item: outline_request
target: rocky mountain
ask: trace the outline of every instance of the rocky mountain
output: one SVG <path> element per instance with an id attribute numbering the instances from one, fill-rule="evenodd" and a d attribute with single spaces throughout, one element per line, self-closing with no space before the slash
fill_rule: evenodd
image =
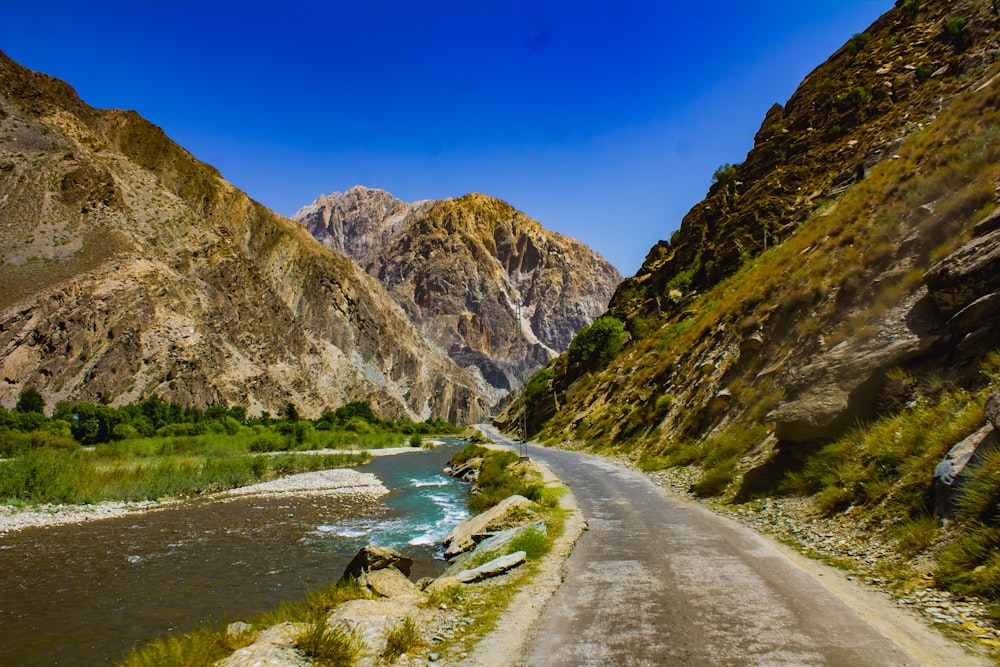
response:
<path id="1" fill-rule="evenodd" d="M 765 117 L 750 152 L 740 164 L 720 166 L 706 197 L 685 216 L 675 236 L 652 247 L 641 270 L 618 287 L 605 316 L 575 337 L 567 352 L 532 377 L 521 395 L 497 422 L 515 431 L 524 409 L 529 431 L 544 442 L 622 454 L 681 492 L 718 498 L 736 514 L 772 517 L 767 526 L 806 551 L 825 538 L 817 552 L 896 591 L 991 605 L 994 622 L 1000 605 L 1000 353 L 1000 20 L 994 4 L 972 0 L 899 0 L 893 8 L 812 72 L 784 105 L 774 105 Z M 997 654 L 991 631 L 961 619 L 952 628 Z"/>
<path id="2" fill-rule="evenodd" d="M 386 192 L 357 186 L 344 192 L 323 196 L 293 215 L 323 244 L 356 260 L 366 271 L 385 286 L 425 336 L 460 365 L 480 375 L 484 389 L 496 397 L 519 385 L 518 331 L 522 334 L 526 366 L 533 371 L 567 348 L 574 334 L 601 314 L 621 277 L 614 267 L 579 241 L 545 230 L 539 223 L 502 201 L 477 193 L 454 199 L 406 204 Z"/>
<path id="3" fill-rule="evenodd" d="M 604 367 L 560 357 L 536 383 L 529 422 L 549 437 L 627 442 L 640 449 L 661 450 L 739 425 L 763 423 L 773 443 L 809 445 L 830 440 L 860 420 L 872 418 L 885 403 L 886 372 L 897 367 L 976 384 L 980 360 L 997 345 L 995 292 L 999 288 L 992 228 L 1000 184 L 996 160 L 998 17 L 993 9 L 979 2 L 918 2 L 906 0 L 856 36 L 807 77 L 786 104 L 771 107 L 744 162 L 720 167 L 705 200 L 690 210 L 672 239 L 653 247 L 639 273 L 620 284 L 607 313 L 623 324 L 622 353 Z"/>
<path id="4" fill-rule="evenodd" d="M 478 420 L 489 406 L 473 380 L 451 360 L 431 349 L 382 286 L 346 259 L 317 243 L 301 226 L 266 209 L 173 142 L 158 128 L 131 111 L 94 109 L 84 104 L 67 84 L 21 67 L 0 53 L 0 402 L 9 407 L 27 385 L 38 389 L 50 404 L 64 398 L 119 404 L 154 392 L 166 399 L 201 406 L 222 402 L 275 412 L 292 401 L 306 417 L 353 400 L 368 400 L 383 417 L 444 418 L 460 423 Z"/>

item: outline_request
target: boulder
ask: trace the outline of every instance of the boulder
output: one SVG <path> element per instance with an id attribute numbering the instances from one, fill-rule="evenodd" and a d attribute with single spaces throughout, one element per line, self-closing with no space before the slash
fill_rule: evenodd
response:
<path id="1" fill-rule="evenodd" d="M 473 583 L 501 575 L 517 567 L 526 562 L 526 552 L 522 551 L 518 551 L 511 554 L 494 559 L 478 567 L 460 572 L 454 575 L 454 579 L 463 584 Z"/>
<path id="2" fill-rule="evenodd" d="M 831 439 L 836 437 L 852 424 L 869 416 L 873 398 L 882 381 L 884 371 L 926 354 L 942 338 L 938 336 L 920 337 L 900 332 L 896 339 L 888 342 L 881 337 L 866 341 L 845 341 L 802 370 L 790 393 L 792 398 L 778 406 L 768 417 L 776 423 L 775 433 L 779 440 L 804 443 Z"/>
<path id="3" fill-rule="evenodd" d="M 469 518 L 461 522 L 452 530 L 444 541 L 445 549 L 444 556 L 450 559 L 475 547 L 477 543 L 484 535 L 510 527 L 515 524 L 512 520 L 513 515 L 519 514 L 536 504 L 521 495 L 513 495 L 503 500 L 499 504 L 480 514 Z"/>
<path id="4" fill-rule="evenodd" d="M 305 624 L 283 623 L 261 632 L 254 643 L 239 649 L 226 658 L 216 663 L 216 667 L 308 667 L 312 663 L 295 649 L 297 635 L 306 629 Z"/>
<path id="5" fill-rule="evenodd" d="M 981 297 L 1000 289 L 1000 228 L 973 239 L 931 267 L 924 278 L 931 297 L 942 313 L 950 317 Z"/>
<path id="6" fill-rule="evenodd" d="M 363 573 L 391 567 L 395 568 L 408 577 L 413 561 L 403 556 L 391 548 L 373 545 L 369 545 L 362 548 L 345 569 L 341 580 L 360 578 Z"/>
<path id="7" fill-rule="evenodd" d="M 994 428 L 1000 431 L 1000 389 L 992 394 L 987 400 L 984 407 L 984 417 L 987 422 L 993 425 Z"/>
<path id="8" fill-rule="evenodd" d="M 450 476 L 461 479 L 468 482 L 473 483 L 477 481 L 483 460 L 481 457 L 476 457 L 458 465 L 445 470 Z"/>
<path id="9" fill-rule="evenodd" d="M 379 596 L 392 599 L 415 603 L 422 600 L 423 596 L 418 588 L 401 572 L 394 567 L 388 567 L 382 569 L 374 570 L 364 573 L 360 576 L 359 581 Z"/>
<path id="10" fill-rule="evenodd" d="M 464 569 L 466 564 L 478 554 L 493 552 L 502 553 L 512 541 L 532 529 L 539 530 L 544 534 L 548 531 L 544 521 L 537 521 L 532 523 L 507 529 L 493 535 L 479 542 L 473 550 L 466 552 L 455 557 L 442 576 L 450 576 Z"/>
<path id="11" fill-rule="evenodd" d="M 987 424 L 951 448 L 943 460 L 935 467 L 933 475 L 935 508 L 938 514 L 943 517 L 951 516 L 954 511 L 954 502 L 964 482 L 965 474 L 971 465 L 975 464 L 984 454 L 1000 443 L 997 430 L 991 424 Z"/>
<path id="12" fill-rule="evenodd" d="M 370 600 L 362 599 L 348 601 L 337 606 L 327 618 L 327 625 L 332 628 L 340 626 L 360 636 L 371 652 L 377 655 L 386 646 L 385 634 L 387 630 L 404 622 L 407 617 L 416 619 L 421 610 L 415 604 L 387 598 Z"/>

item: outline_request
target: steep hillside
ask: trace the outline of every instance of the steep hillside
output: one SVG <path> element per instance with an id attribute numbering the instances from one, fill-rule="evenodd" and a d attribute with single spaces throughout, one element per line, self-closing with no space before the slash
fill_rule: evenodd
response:
<path id="1" fill-rule="evenodd" d="M 983 354 L 996 344 L 985 304 L 975 317 L 949 319 L 964 306 L 996 289 L 990 265 L 982 270 L 988 278 L 950 304 L 941 294 L 949 271 L 932 267 L 988 226 L 997 201 L 995 74 L 998 17 L 990 8 L 973 2 L 902 3 L 849 43 L 807 78 L 783 111 L 772 109 L 745 163 L 720 173 L 706 200 L 687 215 L 672 242 L 658 244 L 636 276 L 625 281 L 614 296 L 607 314 L 624 323 L 623 352 L 606 366 L 565 354 L 546 371 L 544 393 L 536 379 L 531 422 L 537 425 L 554 416 L 543 431 L 547 437 L 611 438 L 619 444 L 660 449 L 668 443 L 699 438 L 741 419 L 778 424 L 778 437 L 787 442 L 809 443 L 829 440 L 858 419 L 873 415 L 881 372 L 900 364 L 938 361 L 949 377 L 972 381 Z M 872 94 L 851 116 L 836 99 L 841 85 L 896 92 L 904 86 L 885 72 L 913 75 L 908 94 L 882 99 Z M 828 415 L 796 413 L 822 387 L 831 392 L 812 401 L 817 410 L 829 406 Z M 764 419 L 783 400 L 781 410 Z"/>
<path id="2" fill-rule="evenodd" d="M 845 547 L 824 552 L 847 563 L 857 553 L 878 553 L 869 563 L 883 578 L 916 571 L 916 580 L 1000 601 L 1000 513 L 1000 456 L 989 452 L 998 439 L 1000 368 L 1000 19 L 990 3 L 905 1 L 843 47 L 807 78 L 785 106 L 771 109 L 744 164 L 721 168 L 705 201 L 691 209 L 674 238 L 653 248 L 642 269 L 619 288 L 599 331 L 585 329 L 562 356 L 532 378 L 521 400 L 499 422 L 514 429 L 519 406 L 527 405 L 529 431 L 550 443 L 624 453 L 649 471 L 686 481 L 684 489 L 738 503 L 761 497 L 797 494 L 809 498 L 802 522 L 820 521 Z M 775 505 L 747 503 L 750 512 Z"/>
<path id="3" fill-rule="evenodd" d="M 154 392 L 166 399 L 197 405 L 229 403 L 275 412 L 291 401 L 307 416 L 352 400 L 369 400 L 385 417 L 446 418 L 459 423 L 479 419 L 487 406 L 471 378 L 448 359 L 432 351 L 380 285 L 343 258 L 316 243 L 301 226 L 260 206 L 167 138 L 162 131 L 131 111 L 91 109 L 63 82 L 26 70 L 0 53 L 0 402 L 10 407 L 23 387 L 36 387 L 50 405 L 61 398 L 123 403 Z"/>
<path id="4" fill-rule="evenodd" d="M 567 347 L 574 334 L 602 313 L 621 276 L 609 263 L 578 241 L 547 231 L 537 222 L 502 201 L 476 193 L 453 199 L 406 204 L 382 191 L 355 186 L 344 193 L 323 196 L 294 215 L 322 243 L 357 260 L 366 271 L 380 281 L 415 322 L 419 330 L 460 365 L 477 371 L 496 397 L 520 384 L 517 352 L 518 336 L 517 308 L 520 304 L 527 368 L 532 372 Z"/>

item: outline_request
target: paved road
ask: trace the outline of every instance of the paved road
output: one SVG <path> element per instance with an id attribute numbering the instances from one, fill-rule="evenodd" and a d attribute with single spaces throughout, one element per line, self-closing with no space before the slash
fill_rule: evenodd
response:
<path id="1" fill-rule="evenodd" d="M 690 503 L 669 497 L 643 475 L 585 454 L 530 446 L 529 456 L 546 464 L 573 490 L 589 526 L 569 558 L 565 581 L 546 606 L 530 644 L 526 663 L 531 666 L 592 665 L 828 665 L 849 667 L 926 664 L 883 635 L 813 577 L 797 567 L 766 540 L 738 524 Z M 505 442 L 493 430 L 490 437 Z"/>

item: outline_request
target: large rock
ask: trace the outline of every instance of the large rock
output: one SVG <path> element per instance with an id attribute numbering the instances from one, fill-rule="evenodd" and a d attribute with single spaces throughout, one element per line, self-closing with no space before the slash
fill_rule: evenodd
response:
<path id="1" fill-rule="evenodd" d="M 379 596 L 401 601 L 415 603 L 423 599 L 423 594 L 411 580 L 394 566 L 365 572 L 359 577 L 359 581 L 373 592 Z"/>
<path id="2" fill-rule="evenodd" d="M 524 511 L 531 508 L 536 504 L 521 495 L 514 495 L 507 498 L 497 505 L 478 515 L 468 518 L 460 523 L 452 530 L 444 541 L 446 548 L 444 554 L 449 559 L 473 548 L 481 538 L 489 533 L 511 527 L 512 517 L 524 515 Z"/>
<path id="3" fill-rule="evenodd" d="M 480 194 L 471 194 L 455 199 L 407 204 L 384 192 L 356 186 L 344 192 L 321 197 L 292 216 L 324 244 L 355 259 L 369 273 L 381 281 L 423 333 L 462 367 L 472 369 L 499 394 L 518 383 L 516 355 L 519 329 L 526 342 L 528 363 L 536 368 L 567 348 L 575 333 L 601 315 L 622 277 L 612 265 L 580 242 L 545 230 L 539 223 L 500 200 Z M 516 312 L 519 302 L 522 310 L 520 323 Z"/>
<path id="4" fill-rule="evenodd" d="M 367 545 L 360 550 L 347 566 L 342 576 L 342 580 L 361 577 L 364 573 L 392 567 L 400 571 L 404 576 L 409 576 L 413 560 L 403 556 L 398 552 L 388 547 L 372 545 Z"/>
<path id="5" fill-rule="evenodd" d="M 961 491 L 968 469 L 979 461 L 983 455 L 997 446 L 1000 441 L 997 431 L 992 424 L 987 424 L 951 448 L 946 456 L 935 468 L 933 472 L 935 508 L 940 516 L 951 516 L 954 510 L 954 502 Z"/>
<path id="6" fill-rule="evenodd" d="M 936 336 L 917 337 L 900 332 L 898 340 L 887 342 L 879 338 L 866 341 L 846 341 L 803 369 L 790 392 L 792 398 L 778 406 L 768 417 L 776 422 L 775 435 L 781 440 L 795 442 L 809 442 L 826 440 L 836 437 L 852 424 L 870 415 L 873 406 L 871 399 L 882 382 L 884 371 L 925 354 L 940 338 Z"/>
<path id="7" fill-rule="evenodd" d="M 393 599 L 383 598 L 371 600 L 351 600 L 337 606 L 327 618 L 327 625 L 332 628 L 339 626 L 353 632 L 362 639 L 372 653 L 378 655 L 386 645 L 385 635 L 386 631 L 404 622 L 407 617 L 416 620 L 420 613 L 420 608 L 411 603 Z"/>
<path id="8" fill-rule="evenodd" d="M 464 569 L 467 563 L 478 555 L 492 552 L 501 553 L 516 539 L 530 530 L 536 530 L 544 534 L 548 531 L 544 521 L 536 521 L 529 524 L 513 527 L 500 532 L 479 542 L 473 550 L 460 554 L 453 559 L 441 576 L 451 576 Z"/>
<path id="9" fill-rule="evenodd" d="M 973 239 L 940 261 L 928 270 L 925 280 L 931 295 L 941 312 L 948 316 L 952 316 L 981 297 L 1000 290 L 1000 228 Z"/>
<path id="10" fill-rule="evenodd" d="M 216 663 L 215 667 L 307 667 L 314 664 L 295 649 L 297 635 L 307 629 L 306 624 L 282 623 L 261 632 L 253 643 L 236 651 L 226 658 Z"/>
<path id="11" fill-rule="evenodd" d="M 1000 432 L 1000 389 L 989 396 L 985 404 L 984 409 L 984 418 L 996 429 Z"/>
<path id="12" fill-rule="evenodd" d="M 462 571 L 454 575 L 454 579 L 460 583 L 466 584 L 473 583 L 501 575 L 517 567 L 526 562 L 526 552 L 522 551 L 518 551 L 511 554 L 496 558 L 478 567 L 471 569 Z"/>

